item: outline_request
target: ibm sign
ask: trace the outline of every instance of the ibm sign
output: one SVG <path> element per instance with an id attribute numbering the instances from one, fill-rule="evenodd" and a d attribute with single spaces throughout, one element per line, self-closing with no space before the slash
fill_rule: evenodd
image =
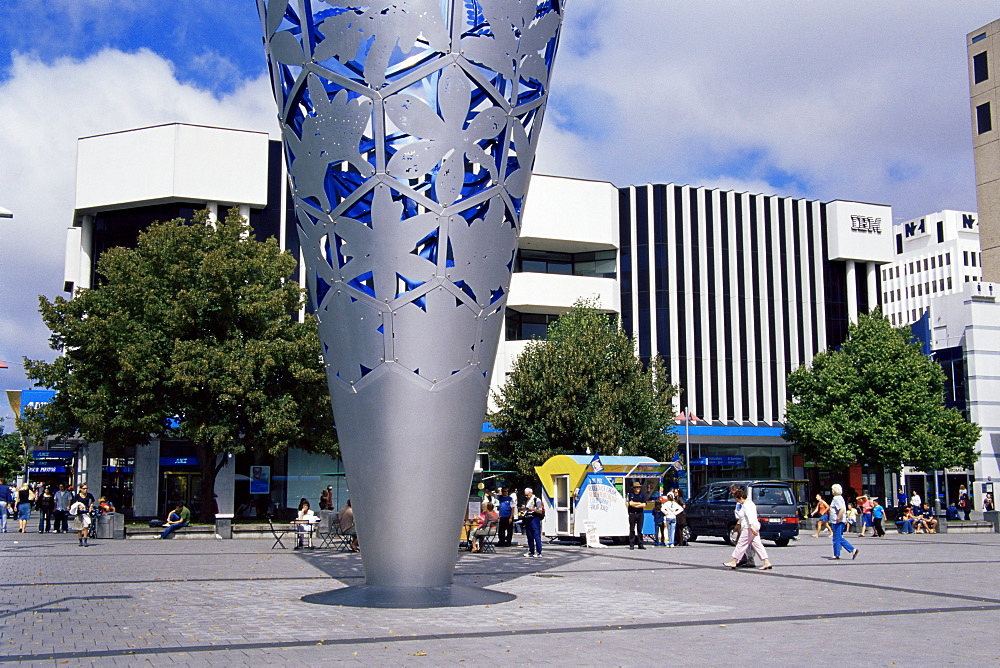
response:
<path id="1" fill-rule="evenodd" d="M 881 235 L 881 217 L 866 216 L 860 215 L 851 215 L 851 229 L 855 231 L 876 233 Z"/>

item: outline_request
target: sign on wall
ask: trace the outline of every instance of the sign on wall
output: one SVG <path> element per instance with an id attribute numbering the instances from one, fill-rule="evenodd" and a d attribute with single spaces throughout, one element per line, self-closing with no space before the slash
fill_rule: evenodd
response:
<path id="1" fill-rule="evenodd" d="M 826 206 L 829 260 L 853 260 L 867 262 L 891 262 L 894 258 L 892 226 L 892 210 L 890 206 L 846 201 L 833 201 Z"/>
<path id="2" fill-rule="evenodd" d="M 252 466 L 250 478 L 250 494 L 270 494 L 270 466 Z"/>

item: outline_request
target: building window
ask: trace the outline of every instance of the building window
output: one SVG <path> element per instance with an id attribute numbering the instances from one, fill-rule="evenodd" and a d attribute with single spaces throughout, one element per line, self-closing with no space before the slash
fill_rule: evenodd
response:
<path id="1" fill-rule="evenodd" d="M 942 278 L 938 280 L 939 287 L 939 291 L 944 291 L 944 279 Z"/>
<path id="2" fill-rule="evenodd" d="M 991 118 L 990 103 L 986 102 L 976 107 L 976 113 L 977 131 L 979 135 L 991 131 L 992 127 Z"/>
<path id="3" fill-rule="evenodd" d="M 898 289 L 896 291 L 896 301 L 901 301 L 901 291 L 902 290 Z"/>
<path id="4" fill-rule="evenodd" d="M 975 267 L 976 265 L 977 267 L 977 253 L 975 252 L 971 252 L 970 254 L 971 262 L 971 266 Z"/>
<path id="5" fill-rule="evenodd" d="M 924 271 L 928 271 L 929 269 L 929 261 L 926 257 L 923 261 L 923 267 Z"/>
<path id="6" fill-rule="evenodd" d="M 963 251 L 963 266 L 969 266 L 969 255 L 968 251 Z"/>
<path id="7" fill-rule="evenodd" d="M 947 279 L 947 287 L 950 291 L 953 287 L 952 277 L 949 276 Z"/>
<path id="8" fill-rule="evenodd" d="M 938 221 L 936 225 L 938 243 L 944 243 L 944 228 L 943 221 Z"/>
<path id="9" fill-rule="evenodd" d="M 985 39 L 988 33 L 984 32 L 974 36 L 971 40 L 971 44 L 974 44 Z"/>
<path id="10" fill-rule="evenodd" d="M 931 269 L 935 269 L 936 267 L 936 258 L 931 256 L 930 261 L 930 265 Z"/>
<path id="11" fill-rule="evenodd" d="M 949 252 L 945 254 L 945 264 L 949 266 L 950 266 L 951 263 L 950 252 Z"/>
<path id="12" fill-rule="evenodd" d="M 987 52 L 982 52 L 973 56 L 973 63 L 974 83 L 978 84 L 989 79 Z"/>
<path id="13" fill-rule="evenodd" d="M 616 252 L 612 250 L 572 254 L 546 251 L 520 250 L 514 270 L 518 272 L 529 272 L 610 278 L 616 278 Z"/>
<path id="14" fill-rule="evenodd" d="M 896 251 L 897 255 L 902 254 L 903 252 L 903 239 L 902 234 L 896 234 Z"/>
<path id="15" fill-rule="evenodd" d="M 517 340 L 546 339 L 548 326 L 557 319 L 558 315 L 546 314 L 523 313 L 507 308 L 506 315 L 506 340 L 512 341 Z"/>

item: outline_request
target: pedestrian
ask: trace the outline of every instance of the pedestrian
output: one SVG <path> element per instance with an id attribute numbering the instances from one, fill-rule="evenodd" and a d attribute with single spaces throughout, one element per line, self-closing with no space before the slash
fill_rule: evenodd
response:
<path id="1" fill-rule="evenodd" d="M 628 494 L 627 501 L 627 506 L 629 530 L 629 542 L 630 550 L 634 550 L 637 544 L 639 550 L 644 550 L 643 539 L 643 532 L 644 510 L 646 501 L 646 497 L 641 491 L 641 482 L 635 481 L 632 485 L 632 491 Z"/>
<path id="2" fill-rule="evenodd" d="M 323 491 L 319 500 L 319 510 L 332 510 L 333 508 L 332 494 L 333 486 L 328 486 Z"/>
<path id="3" fill-rule="evenodd" d="M 823 498 L 822 494 L 817 493 L 815 498 L 816 502 L 815 508 L 811 516 L 817 519 L 817 527 L 813 537 L 819 538 L 824 529 L 829 530 L 832 536 L 832 530 L 829 521 L 829 512 L 830 504 Z"/>
<path id="4" fill-rule="evenodd" d="M 87 483 L 79 486 L 78 493 L 74 496 L 69 508 L 69 515 L 73 518 L 71 526 L 73 530 L 77 532 L 79 541 L 79 546 L 84 547 L 89 547 L 88 534 L 92 519 L 90 514 L 96 503 L 94 496 L 89 491 Z"/>
<path id="5" fill-rule="evenodd" d="M 39 522 L 38 533 L 48 533 L 53 531 L 52 524 L 53 513 L 55 508 L 55 502 L 51 486 L 47 486 L 43 489 L 40 488 L 36 495 L 35 507 L 39 514 Z"/>
<path id="6" fill-rule="evenodd" d="M 519 509 L 522 516 L 522 524 L 528 545 L 528 552 L 523 556 L 528 557 L 540 557 L 542 552 L 541 537 L 541 521 L 544 516 L 545 510 L 541 499 L 535 496 L 531 488 L 524 488 L 525 502 Z"/>
<path id="7" fill-rule="evenodd" d="M 666 537 L 665 516 L 663 510 L 663 505 L 667 498 L 662 492 L 662 487 L 655 498 L 653 504 L 652 514 L 654 525 L 654 546 L 666 546 Z"/>
<path id="8" fill-rule="evenodd" d="M 874 527 L 875 535 L 874 537 L 880 538 L 885 536 L 885 532 L 882 523 L 885 517 L 885 509 L 879 502 L 878 497 L 873 497 L 872 500 L 873 504 L 872 509 L 872 519 Z"/>
<path id="9" fill-rule="evenodd" d="M 35 499 L 35 495 L 26 482 L 18 488 L 17 495 L 17 517 L 20 533 L 26 533 L 27 522 L 29 521 L 32 506 Z"/>
<path id="10" fill-rule="evenodd" d="M 12 490 L 6 483 L 5 479 L 0 478 L 0 533 L 7 533 L 7 522 L 8 508 L 12 501 Z"/>
<path id="11" fill-rule="evenodd" d="M 185 505 L 183 501 L 178 500 L 175 505 L 175 509 L 169 513 L 164 526 L 165 527 L 159 538 L 166 539 L 172 535 L 172 533 L 188 526 L 190 519 L 190 511 Z"/>
<path id="12" fill-rule="evenodd" d="M 853 560 L 858 556 L 859 550 L 853 547 L 847 540 L 842 537 L 847 527 L 846 521 L 847 511 L 847 507 L 843 497 L 843 490 L 841 484 L 833 484 L 831 490 L 834 496 L 830 506 L 830 522 L 833 534 L 833 545 L 834 559 L 840 559 L 841 549 L 845 549 L 851 554 Z"/>
<path id="13" fill-rule="evenodd" d="M 992 496 L 990 493 L 986 493 L 984 498 L 983 505 L 983 512 L 989 512 L 994 510 L 994 504 Z"/>
<path id="14" fill-rule="evenodd" d="M 508 487 L 502 487 L 498 499 L 499 503 L 498 510 L 498 532 L 497 545 L 501 547 L 510 547 L 512 542 L 514 514 L 513 498 L 509 493 Z"/>
<path id="15" fill-rule="evenodd" d="M 856 501 L 861 510 L 858 537 L 865 537 L 867 532 L 867 528 L 873 527 L 873 537 L 875 534 L 872 512 L 873 504 L 872 499 L 865 495 L 857 497 Z"/>
<path id="16" fill-rule="evenodd" d="M 973 504 L 970 496 L 964 484 L 959 487 L 959 501 L 958 506 L 961 512 L 963 513 L 965 521 L 969 521 Z"/>
<path id="17" fill-rule="evenodd" d="M 664 520 L 666 525 L 667 541 L 667 546 L 673 548 L 676 543 L 676 538 L 677 516 L 684 510 L 675 500 L 673 491 L 667 494 L 667 500 L 663 505 Z"/>
<path id="18" fill-rule="evenodd" d="M 680 489 L 673 489 L 674 497 L 674 501 L 682 508 L 677 516 L 676 532 L 675 539 L 675 546 L 687 546 L 686 533 L 687 528 L 686 509 L 686 504 Z"/>
<path id="19" fill-rule="evenodd" d="M 55 507 L 53 514 L 55 533 L 69 533 L 68 519 L 69 517 L 68 510 L 73 498 L 73 493 L 67 490 L 65 484 L 60 483 L 54 495 Z"/>
<path id="20" fill-rule="evenodd" d="M 909 504 L 910 506 L 916 509 L 920 508 L 922 504 L 922 499 L 915 489 L 910 497 Z"/>
<path id="21" fill-rule="evenodd" d="M 758 570 L 772 570 L 772 565 L 768 559 L 768 555 L 760 538 L 760 523 L 757 514 L 756 506 L 747 496 L 746 490 L 741 487 L 735 486 L 731 489 L 731 494 L 737 502 L 735 515 L 740 527 L 740 535 L 732 554 L 732 559 L 723 565 L 731 569 L 735 569 L 750 546 L 756 555 L 763 560 Z"/>
<path id="22" fill-rule="evenodd" d="M 906 494 L 904 488 L 900 487 L 897 494 L 897 508 L 904 509 L 908 502 L 908 498 Z"/>

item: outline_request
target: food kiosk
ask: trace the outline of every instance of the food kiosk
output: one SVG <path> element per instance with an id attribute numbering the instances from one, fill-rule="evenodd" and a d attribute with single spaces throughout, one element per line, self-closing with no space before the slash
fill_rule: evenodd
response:
<path id="1" fill-rule="evenodd" d="M 541 496 L 545 506 L 545 515 L 542 522 L 542 534 L 547 537 L 577 538 L 590 544 L 603 537 L 615 539 L 627 538 L 629 529 L 625 494 L 635 480 L 641 483 L 643 493 L 649 500 L 658 492 L 664 475 L 673 465 L 642 456 L 555 455 L 535 469 L 542 485 Z M 651 499 L 646 505 L 644 513 L 643 533 L 649 535 L 655 533 L 652 512 L 653 504 Z"/>

